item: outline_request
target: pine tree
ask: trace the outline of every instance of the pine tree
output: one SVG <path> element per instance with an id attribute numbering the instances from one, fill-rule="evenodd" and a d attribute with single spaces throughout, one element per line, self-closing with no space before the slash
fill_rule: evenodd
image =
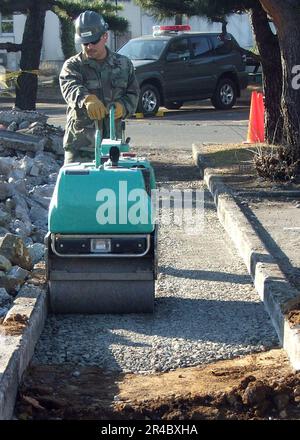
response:
<path id="1" fill-rule="evenodd" d="M 265 97 L 266 114 L 265 121 L 265 133 L 267 142 L 277 144 L 282 141 L 282 130 L 283 122 L 281 108 L 282 78 L 282 71 L 280 55 L 280 50 L 277 37 L 271 30 L 266 12 L 262 8 L 259 1 L 255 0 L 187 0 L 183 1 L 179 0 L 136 0 L 138 4 L 147 10 L 154 16 L 159 19 L 174 17 L 175 14 L 184 14 L 188 16 L 199 16 L 208 18 L 211 22 L 221 22 L 225 31 L 228 15 L 233 13 L 250 12 L 253 30 L 256 38 L 256 42 L 259 50 L 263 73 L 263 86 Z"/>
<path id="2" fill-rule="evenodd" d="M 293 79 L 294 71 L 294 67 L 300 65 L 300 7 L 299 0 L 259 0 L 263 7 L 272 19 L 276 27 L 279 41 L 283 71 L 282 107 L 283 121 L 284 119 L 283 130 L 284 138 L 286 145 L 291 151 L 294 160 L 300 159 L 300 120 L 299 116 L 300 108 L 300 91 L 294 84 Z"/>
<path id="3" fill-rule="evenodd" d="M 0 44 L 0 49 L 4 49 L 8 51 L 21 51 L 20 69 L 23 72 L 18 76 L 16 88 L 16 97 L 15 106 L 23 110 L 35 110 L 36 104 L 38 81 L 36 73 L 39 68 L 46 12 L 51 9 L 64 23 L 71 24 L 74 19 L 82 12 L 88 9 L 101 13 L 109 25 L 110 29 L 121 32 L 127 29 L 128 23 L 126 19 L 117 16 L 117 12 L 121 9 L 112 2 L 107 1 L 86 0 L 0 0 L 0 12 L 3 14 L 21 13 L 27 16 L 22 40 L 21 44 L 4 43 Z"/>

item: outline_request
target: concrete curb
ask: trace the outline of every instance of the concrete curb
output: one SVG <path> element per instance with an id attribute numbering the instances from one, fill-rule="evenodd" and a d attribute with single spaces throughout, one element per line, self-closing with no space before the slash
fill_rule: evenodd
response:
<path id="1" fill-rule="evenodd" d="M 289 282 L 279 267 L 274 258 L 268 251 L 265 246 L 236 202 L 230 190 L 222 181 L 222 179 L 214 169 L 210 168 L 207 160 L 203 162 L 197 146 L 193 145 L 193 157 L 195 164 L 200 168 L 200 176 L 202 176 L 212 195 L 217 208 L 218 217 L 222 225 L 234 243 L 239 253 L 243 259 L 252 278 L 256 289 L 270 317 L 276 331 L 281 344 L 286 351 L 290 359 L 291 364 L 296 371 L 300 371 L 300 325 L 291 327 L 286 315 L 288 311 L 300 303 L 300 294 Z"/>
<path id="2" fill-rule="evenodd" d="M 10 420 L 13 416 L 16 397 L 19 385 L 24 371 L 27 367 L 33 354 L 36 343 L 43 329 L 45 320 L 47 315 L 47 297 L 46 292 L 41 288 L 26 283 L 16 297 L 13 306 L 9 311 L 5 318 L 3 325 L 0 325 L 0 420 Z M 9 329 L 9 324 L 23 322 L 24 328 L 16 334 Z"/>

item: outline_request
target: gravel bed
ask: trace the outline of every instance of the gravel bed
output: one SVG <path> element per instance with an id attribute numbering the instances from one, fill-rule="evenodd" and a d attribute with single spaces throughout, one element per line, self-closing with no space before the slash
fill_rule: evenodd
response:
<path id="1" fill-rule="evenodd" d="M 51 364 L 74 363 L 78 365 L 93 365 L 109 370 L 139 373 L 165 371 L 178 368 L 206 364 L 217 360 L 233 358 L 278 346 L 278 339 L 268 316 L 252 284 L 251 279 L 242 261 L 218 220 L 213 201 L 201 181 L 189 181 L 185 180 L 162 183 L 165 188 L 188 189 L 202 188 L 205 193 L 205 219 L 203 229 L 196 234 L 186 234 L 181 227 L 161 226 L 159 236 L 159 278 L 157 284 L 155 311 L 153 315 L 130 315 L 56 316 L 50 315 L 37 346 L 33 360 L 33 364 Z"/>

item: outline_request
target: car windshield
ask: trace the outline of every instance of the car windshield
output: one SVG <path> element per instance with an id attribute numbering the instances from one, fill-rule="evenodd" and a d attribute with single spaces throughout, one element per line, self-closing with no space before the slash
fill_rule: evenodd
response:
<path id="1" fill-rule="evenodd" d="M 168 41 L 169 40 L 131 40 L 125 44 L 118 52 L 119 53 L 126 56 L 132 60 L 158 60 L 160 56 Z"/>

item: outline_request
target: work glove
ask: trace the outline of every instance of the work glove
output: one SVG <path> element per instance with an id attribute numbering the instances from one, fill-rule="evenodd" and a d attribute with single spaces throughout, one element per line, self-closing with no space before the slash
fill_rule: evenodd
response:
<path id="1" fill-rule="evenodd" d="M 123 104 L 122 104 L 119 102 L 114 102 L 115 110 L 115 119 L 119 119 L 123 117 L 124 115 L 124 108 Z"/>
<path id="2" fill-rule="evenodd" d="M 100 120 L 104 118 L 108 113 L 106 108 L 102 102 L 103 101 L 100 101 L 96 95 L 87 95 L 84 99 L 83 104 L 85 105 L 89 118 L 93 120 Z"/>

